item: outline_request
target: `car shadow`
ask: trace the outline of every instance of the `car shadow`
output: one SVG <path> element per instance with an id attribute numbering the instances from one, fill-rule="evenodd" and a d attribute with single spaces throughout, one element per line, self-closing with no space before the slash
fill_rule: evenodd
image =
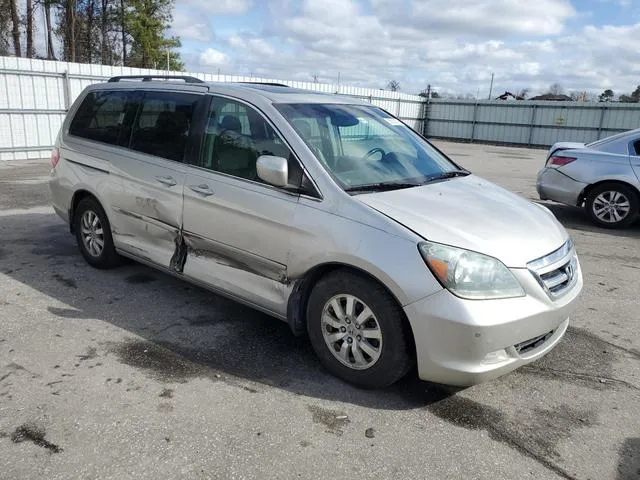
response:
<path id="1" fill-rule="evenodd" d="M 619 452 L 619 459 L 617 480 L 625 480 L 640 479 L 640 438 L 627 438 L 620 447 Z"/>
<path id="2" fill-rule="evenodd" d="M 166 274 L 133 262 L 112 270 L 96 270 L 86 264 L 77 249 L 74 238 L 54 214 L 30 214 L 0 216 L 0 272 L 52 299 L 48 312 L 62 319 L 84 319 L 108 322 L 135 335 L 124 341 L 103 346 L 104 354 L 114 356 L 121 362 L 140 369 L 151 376 L 166 382 L 184 382 L 195 376 L 217 379 L 231 377 L 285 389 L 299 395 L 341 401 L 378 409 L 411 409 L 436 404 L 461 390 L 420 381 L 415 371 L 391 387 L 381 390 L 364 390 L 353 387 L 332 376 L 318 362 L 307 339 L 295 337 L 285 323 Z"/>
<path id="3" fill-rule="evenodd" d="M 539 203 L 550 209 L 559 221 L 568 229 L 597 233 L 629 238 L 640 238 L 640 219 L 626 229 L 608 229 L 599 227 L 592 223 L 583 209 L 566 205 L 549 202 L 544 202 L 540 201 Z"/>

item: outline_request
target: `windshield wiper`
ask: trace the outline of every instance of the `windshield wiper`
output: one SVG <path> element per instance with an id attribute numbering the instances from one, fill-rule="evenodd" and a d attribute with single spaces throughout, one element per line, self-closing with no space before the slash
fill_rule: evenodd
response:
<path id="1" fill-rule="evenodd" d="M 420 183 L 398 182 L 380 182 L 378 183 L 366 184 L 349 187 L 343 189 L 347 192 L 364 192 L 385 191 L 408 188 L 419 186 L 422 184 Z"/>
<path id="2" fill-rule="evenodd" d="M 430 183 L 436 181 L 448 179 L 458 177 L 462 177 L 470 175 L 470 172 L 465 170 L 458 170 L 454 171 L 447 172 L 433 176 L 428 177 L 423 183 L 424 184 Z"/>

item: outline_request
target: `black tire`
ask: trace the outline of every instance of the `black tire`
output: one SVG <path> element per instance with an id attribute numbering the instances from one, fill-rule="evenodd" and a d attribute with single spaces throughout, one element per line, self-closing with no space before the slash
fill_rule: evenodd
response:
<path id="1" fill-rule="evenodd" d="M 98 201 L 93 197 L 86 197 L 80 201 L 75 210 L 74 215 L 74 230 L 79 250 L 87 263 L 96 268 L 103 269 L 107 269 L 116 267 L 120 265 L 122 258 L 116 252 L 113 241 L 109 222 L 104 210 Z M 97 256 L 91 252 L 83 239 L 82 219 L 86 212 L 93 212 L 98 218 L 99 224 L 102 228 L 102 236 L 103 246 L 101 251 Z"/>
<path id="2" fill-rule="evenodd" d="M 356 386 L 367 388 L 381 388 L 389 386 L 402 378 L 414 365 L 412 338 L 404 313 L 396 301 L 380 284 L 365 277 L 348 271 L 343 270 L 333 272 L 322 278 L 313 288 L 307 306 L 307 329 L 311 343 L 322 364 L 334 375 Z M 367 369 L 355 369 L 345 365 L 334 356 L 323 335 L 322 317 L 325 306 L 333 297 L 344 294 L 353 296 L 362 301 L 373 313 L 382 335 L 379 358 Z"/>
<path id="3" fill-rule="evenodd" d="M 586 198 L 585 205 L 586 213 L 593 222 L 600 227 L 616 229 L 625 228 L 629 227 L 637 218 L 640 207 L 640 201 L 638 197 L 638 193 L 631 187 L 618 183 L 611 182 L 601 184 L 590 190 Z M 625 196 L 629 200 L 630 207 L 626 216 L 618 221 L 607 221 L 603 220 L 597 216 L 594 210 L 594 204 L 601 194 L 606 194 L 606 192 L 615 192 Z"/>

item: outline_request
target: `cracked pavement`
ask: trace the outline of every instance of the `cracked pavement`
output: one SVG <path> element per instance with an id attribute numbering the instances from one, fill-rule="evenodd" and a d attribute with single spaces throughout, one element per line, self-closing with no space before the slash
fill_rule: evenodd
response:
<path id="1" fill-rule="evenodd" d="M 640 478 L 640 326 L 638 318 L 640 274 L 640 222 L 627 231 L 615 232 L 594 228 L 580 210 L 547 203 L 574 238 L 585 276 L 584 294 L 564 341 L 545 358 L 497 380 L 460 391 L 418 381 L 414 373 L 394 387 L 380 391 L 358 390 L 332 377 L 319 366 L 306 339 L 296 339 L 284 323 L 133 262 L 112 271 L 96 271 L 84 263 L 67 228 L 48 206 L 47 162 L 0 163 L 0 479 L 251 478 L 381 478 L 488 479 L 505 478 L 623 480 Z M 545 151 L 438 142 L 440 147 L 469 170 L 535 200 L 535 174 L 544 162 Z"/>

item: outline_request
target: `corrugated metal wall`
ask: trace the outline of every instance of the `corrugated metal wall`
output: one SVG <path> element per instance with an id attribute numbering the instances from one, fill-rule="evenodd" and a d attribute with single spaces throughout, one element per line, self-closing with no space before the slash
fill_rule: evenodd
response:
<path id="1" fill-rule="evenodd" d="M 501 143 L 531 146 L 549 146 L 558 141 L 569 141 L 588 142 L 609 136 L 616 133 L 640 127 L 640 104 L 596 103 L 563 102 L 545 101 L 457 101 L 433 99 L 428 105 L 425 132 L 428 137 L 484 142 Z"/>
<path id="2" fill-rule="evenodd" d="M 558 141 L 591 141 L 623 131 L 640 127 L 640 104 L 510 101 L 460 101 L 433 99 L 427 105 L 422 97 L 396 92 L 340 85 L 268 79 L 255 77 L 192 73 L 186 73 L 209 82 L 255 81 L 283 83 L 298 88 L 357 97 L 381 107 L 399 117 L 417 131 L 423 132 L 430 137 L 456 140 L 501 143 L 529 146 L 548 146 Z M 167 74 L 163 71 L 46 61 L 0 56 L 0 160 L 19 160 L 44 157 L 48 155 L 66 110 L 87 85 L 118 75 Z"/>
<path id="3" fill-rule="evenodd" d="M 8 57 L 0 57 L 0 160 L 19 160 L 48 157 L 66 110 L 85 87 L 93 83 L 101 82 L 113 76 L 150 74 L 163 75 L 166 71 L 48 61 Z M 418 132 L 423 131 L 424 103 L 421 97 L 402 93 L 349 86 L 270 79 L 256 77 L 193 73 L 183 73 L 213 82 L 240 82 L 245 81 L 283 83 L 293 87 L 360 98 L 380 107 L 399 117 Z"/>

